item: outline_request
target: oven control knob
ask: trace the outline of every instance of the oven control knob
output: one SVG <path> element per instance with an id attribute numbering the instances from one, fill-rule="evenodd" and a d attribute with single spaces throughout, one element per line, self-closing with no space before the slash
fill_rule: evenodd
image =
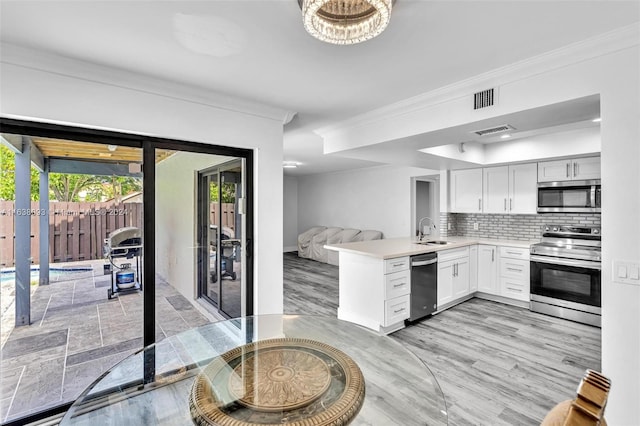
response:
<path id="1" fill-rule="evenodd" d="M 557 227 L 553 227 L 553 232 L 558 232 L 559 230 L 559 228 Z"/>
<path id="2" fill-rule="evenodd" d="M 593 233 L 595 234 L 599 234 L 600 230 L 599 232 L 599 229 L 593 229 Z"/>
<path id="3" fill-rule="evenodd" d="M 549 231 L 550 229 L 550 227 L 549 226 L 545 226 L 544 230 L 545 228 L 545 231 Z"/>

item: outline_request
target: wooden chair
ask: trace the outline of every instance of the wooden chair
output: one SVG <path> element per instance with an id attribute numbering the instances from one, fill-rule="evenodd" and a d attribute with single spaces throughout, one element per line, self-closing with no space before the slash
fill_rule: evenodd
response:
<path id="1" fill-rule="evenodd" d="M 606 405 L 611 383 L 609 379 L 599 373 L 592 370 L 587 370 L 578 387 L 575 399 L 564 401 L 556 405 L 545 417 L 540 426 L 606 426 L 607 424 L 604 418 L 604 412 Z"/>

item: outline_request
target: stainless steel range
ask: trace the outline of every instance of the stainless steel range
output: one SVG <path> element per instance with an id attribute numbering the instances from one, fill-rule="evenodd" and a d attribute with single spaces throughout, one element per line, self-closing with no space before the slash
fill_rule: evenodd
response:
<path id="1" fill-rule="evenodd" d="M 557 225 L 544 225 L 541 243 L 531 245 L 530 268 L 530 310 L 599 327 L 601 326 L 601 227 L 581 227 Z"/>

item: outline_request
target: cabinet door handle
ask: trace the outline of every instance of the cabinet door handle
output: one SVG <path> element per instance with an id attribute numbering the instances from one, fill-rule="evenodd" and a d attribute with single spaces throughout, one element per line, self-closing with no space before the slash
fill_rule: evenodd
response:
<path id="1" fill-rule="evenodd" d="M 577 177 L 578 175 L 578 163 L 574 162 L 573 165 L 573 169 L 574 177 Z"/>
<path id="2" fill-rule="evenodd" d="M 507 251 L 508 254 L 515 255 L 520 255 L 521 253 L 519 252 Z"/>
<path id="3" fill-rule="evenodd" d="M 483 199 L 479 198 L 479 211 L 483 210 L 482 209 L 482 200 Z"/>
<path id="4" fill-rule="evenodd" d="M 492 249 L 492 256 L 491 260 L 493 263 L 494 259 L 494 249 Z"/>
<path id="5" fill-rule="evenodd" d="M 510 198 L 509 201 L 509 209 L 510 211 L 513 210 L 512 203 L 513 205 L 512 200 L 512 198 Z"/>
<path id="6" fill-rule="evenodd" d="M 505 197 L 504 202 L 504 210 L 507 211 L 507 200 Z"/>
<path id="7" fill-rule="evenodd" d="M 405 285 L 405 283 L 401 283 L 399 284 L 395 284 L 394 283 L 393 288 L 397 288 L 401 287 Z"/>
<path id="8" fill-rule="evenodd" d="M 404 262 L 400 262 L 402 263 L 393 263 L 392 266 L 395 267 L 399 267 L 404 265 Z"/>
<path id="9" fill-rule="evenodd" d="M 567 178 L 570 177 L 570 163 L 567 163 L 566 166 L 566 176 Z"/>
<path id="10" fill-rule="evenodd" d="M 518 272 L 522 272 L 522 269 L 513 268 L 509 268 L 508 266 L 507 270 L 512 271 Z"/>
<path id="11" fill-rule="evenodd" d="M 522 292 L 522 289 L 510 287 L 507 287 L 507 289 L 513 291 Z"/>
<path id="12" fill-rule="evenodd" d="M 394 312 L 395 314 L 405 311 L 406 308 L 402 308 L 398 310 L 394 310 Z"/>

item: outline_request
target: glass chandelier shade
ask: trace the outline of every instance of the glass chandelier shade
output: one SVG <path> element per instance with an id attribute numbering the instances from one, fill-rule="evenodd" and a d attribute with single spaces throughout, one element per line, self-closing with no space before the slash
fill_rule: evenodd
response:
<path id="1" fill-rule="evenodd" d="M 301 5 L 304 27 L 308 33 L 322 41 L 339 45 L 356 44 L 373 38 L 380 34 L 387 26 L 390 20 L 393 0 L 301 0 Z"/>

